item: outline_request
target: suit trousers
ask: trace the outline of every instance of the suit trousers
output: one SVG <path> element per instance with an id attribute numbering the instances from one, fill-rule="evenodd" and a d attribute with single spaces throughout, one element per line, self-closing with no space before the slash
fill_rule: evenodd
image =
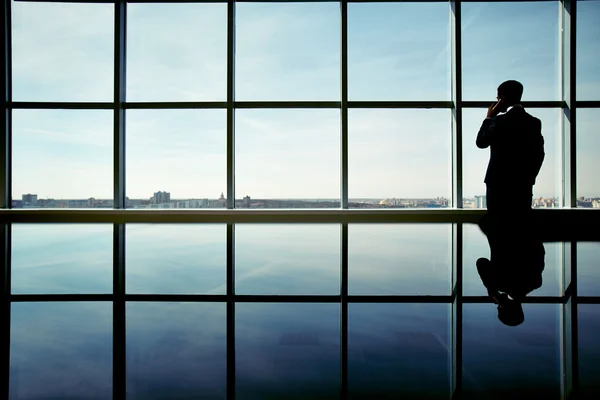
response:
<path id="1" fill-rule="evenodd" d="M 488 212 L 501 213 L 513 213 L 526 212 L 530 211 L 532 207 L 533 191 L 533 186 L 502 185 L 486 184 L 486 201 Z"/>

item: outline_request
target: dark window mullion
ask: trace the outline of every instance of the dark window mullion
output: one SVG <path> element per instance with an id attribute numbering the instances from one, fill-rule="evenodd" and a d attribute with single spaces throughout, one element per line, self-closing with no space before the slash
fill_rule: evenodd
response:
<path id="1" fill-rule="evenodd" d="M 1 293 L 0 306 L 0 322 L 2 339 L 0 351 L 0 356 L 1 364 L 5 366 L 5 372 L 0 383 L 0 398 L 9 398 L 10 366 L 10 334 L 11 308 L 10 297 L 11 267 L 10 263 L 11 257 L 11 224 L 0 225 L 0 246 L 2 246 L 2 254 L 0 257 L 0 269 L 2 270 L 0 280 L 0 289 Z"/>
<path id="2" fill-rule="evenodd" d="M 341 284 L 340 288 L 341 300 L 341 322 L 340 320 L 341 336 L 340 344 L 341 350 L 341 356 L 340 363 L 341 369 L 340 373 L 341 383 L 341 399 L 346 399 L 348 395 L 348 299 L 348 223 L 341 224 Z"/>
<path id="3" fill-rule="evenodd" d="M 2 49 L 2 76 L 0 85 L 2 93 L 2 125 L 0 137 L 0 208 L 11 208 L 12 199 L 11 152 L 12 138 L 11 111 L 8 106 L 12 98 L 11 85 L 12 81 L 11 64 L 12 45 L 11 38 L 11 0 L 3 0 L 3 14 L 0 45 Z M 11 224 L 7 222 L 0 224 L 0 246 L 2 251 L 0 257 L 0 326 L 2 326 L 0 333 L 2 337 L 0 352 L 0 365 L 4 365 L 4 373 L 0 382 L 0 398 L 9 398 L 10 366 L 10 337 L 11 305 L 10 301 L 11 281 Z"/>
<path id="4" fill-rule="evenodd" d="M 114 134 L 113 149 L 114 153 L 113 178 L 113 208 L 118 209 L 126 209 L 125 172 L 125 114 L 124 105 L 126 97 L 126 0 L 117 0 L 115 3 L 114 18 Z M 125 240 L 126 228 L 124 223 L 115 223 L 113 234 L 113 380 L 113 400 L 126 400 L 126 322 L 125 283 Z"/>
<path id="5" fill-rule="evenodd" d="M 341 152 L 341 209 L 348 209 L 348 167 L 349 163 L 348 156 L 348 108 L 349 104 L 348 99 L 348 18 L 347 7 L 348 5 L 346 0 L 341 0 L 340 4 L 341 20 L 341 69 L 340 73 L 341 87 Z"/>
<path id="6" fill-rule="evenodd" d="M 235 209 L 235 16 L 236 6 L 234 0 L 227 0 L 227 7 L 227 132 L 227 146 L 226 150 L 227 174 L 227 209 Z M 235 388 L 236 378 L 235 373 L 236 369 L 235 364 L 236 359 L 235 354 L 235 224 L 228 222 L 226 244 L 227 248 L 226 283 L 226 352 L 227 400 L 234 400 L 236 396 Z"/>

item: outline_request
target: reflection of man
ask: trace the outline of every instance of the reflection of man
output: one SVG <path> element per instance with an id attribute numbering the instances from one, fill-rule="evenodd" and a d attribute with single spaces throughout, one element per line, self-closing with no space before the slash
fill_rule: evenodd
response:
<path id="1" fill-rule="evenodd" d="M 477 136 L 476 144 L 480 149 L 490 147 L 490 158 L 485 178 L 486 188 L 486 200 L 488 211 L 493 212 L 503 208 L 513 211 L 526 211 L 531 209 L 533 186 L 544 159 L 544 141 L 541 131 L 541 121 L 527 113 L 520 103 L 523 90 L 522 84 L 513 80 L 509 80 L 502 83 L 497 90 L 497 98 L 498 102 L 490 106 Z"/>
<path id="2" fill-rule="evenodd" d="M 478 259 L 476 264 L 479 275 L 491 298 L 498 306 L 498 317 L 500 321 L 509 326 L 516 326 L 525 321 L 521 303 L 528 294 L 542 286 L 542 274 L 545 264 L 545 250 L 540 235 L 540 231 L 531 217 L 520 218 L 517 222 L 510 222 L 504 217 L 499 217 L 491 213 L 483 217 L 479 225 L 489 242 L 491 255 L 490 260 L 483 258 Z"/>

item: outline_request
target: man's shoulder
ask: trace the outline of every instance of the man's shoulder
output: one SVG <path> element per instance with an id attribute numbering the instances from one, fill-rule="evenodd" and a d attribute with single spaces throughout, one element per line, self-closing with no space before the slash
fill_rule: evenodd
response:
<path id="1" fill-rule="evenodd" d="M 541 124 L 541 120 L 538 118 L 532 115 L 527 112 L 525 112 L 525 115 L 531 120 L 536 122 L 540 122 Z"/>
<path id="2" fill-rule="evenodd" d="M 507 117 L 510 121 L 514 121 L 516 123 L 522 122 L 526 121 L 531 124 L 537 124 L 541 125 L 541 120 L 527 112 L 527 111 L 521 107 L 520 112 L 516 112 L 512 113 L 510 112 L 502 115 L 502 116 Z"/>

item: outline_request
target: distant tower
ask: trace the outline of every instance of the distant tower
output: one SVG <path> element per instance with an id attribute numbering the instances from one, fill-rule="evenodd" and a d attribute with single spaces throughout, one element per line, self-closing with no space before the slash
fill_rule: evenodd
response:
<path id="1" fill-rule="evenodd" d="M 249 197 L 248 195 L 243 198 L 243 207 L 248 208 L 250 208 L 250 204 L 251 200 L 250 195 Z"/>
<path id="2" fill-rule="evenodd" d="M 218 200 L 219 204 L 222 204 L 220 205 L 225 206 L 226 204 L 226 198 L 224 196 L 223 192 L 222 192 Z"/>
<path id="3" fill-rule="evenodd" d="M 476 208 L 487 208 L 486 196 L 475 196 Z"/>

